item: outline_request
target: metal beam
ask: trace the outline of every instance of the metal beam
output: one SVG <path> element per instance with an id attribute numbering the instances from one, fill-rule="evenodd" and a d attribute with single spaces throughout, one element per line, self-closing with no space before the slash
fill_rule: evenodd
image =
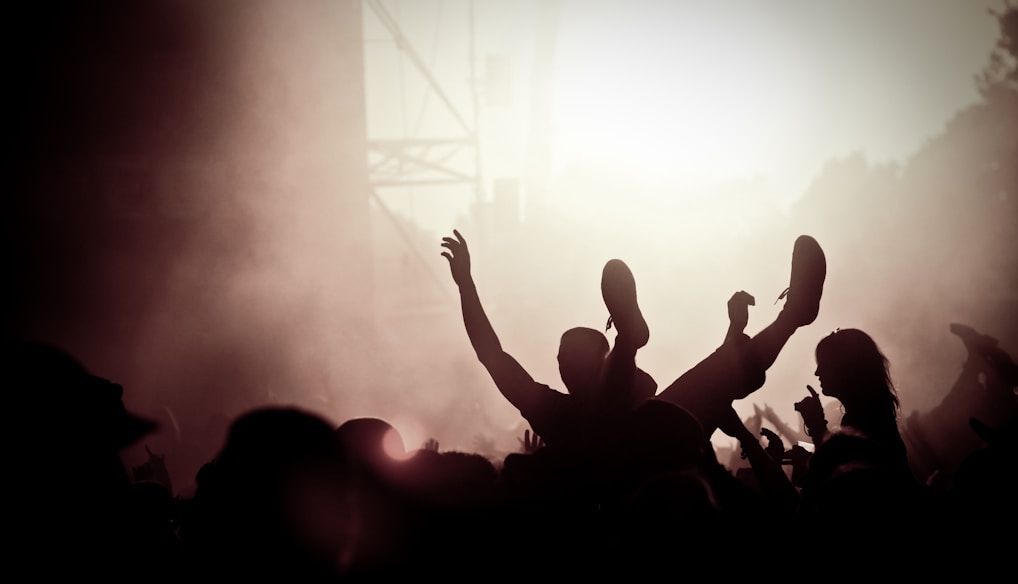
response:
<path id="1" fill-rule="evenodd" d="M 409 58 L 413 65 L 417 68 L 429 85 L 459 124 L 469 135 L 473 132 L 454 105 L 451 100 L 431 74 L 427 67 L 414 48 L 403 34 L 397 22 L 389 13 L 380 0 L 365 0 L 379 18 L 382 23 L 389 31 L 397 45 Z"/>

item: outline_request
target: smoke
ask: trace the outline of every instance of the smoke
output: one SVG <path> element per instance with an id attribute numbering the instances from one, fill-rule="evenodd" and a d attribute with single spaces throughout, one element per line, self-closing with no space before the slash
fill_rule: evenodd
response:
<path id="1" fill-rule="evenodd" d="M 497 457 L 514 448 L 526 425 L 497 391 L 472 353 L 438 242 L 455 227 L 471 242 L 477 286 L 505 347 L 540 381 L 561 390 L 555 359 L 560 333 L 573 326 L 602 327 L 607 317 L 598 289 L 601 268 L 609 258 L 623 258 L 633 269 L 652 338 L 637 360 L 663 387 L 719 345 L 727 325 L 725 302 L 738 289 L 756 296 L 749 333 L 761 329 L 781 310 L 774 300 L 788 284 L 792 243 L 799 233 L 813 234 L 827 251 L 830 270 L 819 320 L 794 336 L 770 372 L 767 386 L 736 407 L 745 415 L 764 402 L 796 426 L 792 405 L 813 381 L 812 349 L 833 328 L 857 327 L 872 333 L 890 357 L 905 409 L 929 409 L 948 388 L 964 353 L 946 327 L 958 320 L 999 338 L 1006 349 L 1018 347 L 1015 312 L 1015 111 L 1011 102 L 975 103 L 898 164 L 875 162 L 861 154 L 800 170 L 814 179 L 799 203 L 788 208 L 766 177 L 734 177 L 711 183 L 644 181 L 609 156 L 564 161 L 541 199 L 498 200 L 444 187 L 370 197 L 366 165 L 369 115 L 395 118 L 396 86 L 366 87 L 361 1 L 228 0 L 213 3 L 131 2 L 68 3 L 55 10 L 21 7 L 7 19 L 12 91 L 4 98 L 13 155 L 4 161 L 12 192 L 4 219 L 7 274 L 5 334 L 47 340 L 69 349 L 96 373 L 123 383 L 129 408 L 164 420 L 164 431 L 150 439 L 154 449 L 178 453 L 168 459 L 185 481 L 214 453 L 227 420 L 252 407 L 273 403 L 303 406 L 337 422 L 362 415 L 386 418 L 400 430 L 409 449 L 435 437 L 443 448 L 478 451 Z M 485 177 L 523 176 L 521 144 L 541 144 L 515 134 L 486 137 L 503 141 L 502 159 L 485 162 Z M 487 112 L 493 128 L 546 128 L 548 123 L 518 123 L 528 112 Z M 478 32 L 496 49 L 509 50 L 514 35 L 482 22 Z M 449 62 L 455 97 L 463 98 L 469 75 Z M 436 100 L 421 114 L 431 129 Z M 441 22 L 460 22 L 451 7 Z M 481 15 L 498 12 L 482 2 Z"/>

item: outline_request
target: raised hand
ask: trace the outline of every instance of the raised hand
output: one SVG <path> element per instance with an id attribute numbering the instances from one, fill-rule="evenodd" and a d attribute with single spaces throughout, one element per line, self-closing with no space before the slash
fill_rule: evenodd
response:
<path id="1" fill-rule="evenodd" d="M 458 287 L 464 324 L 471 344 L 480 362 L 488 372 L 498 389 L 511 404 L 522 412 L 532 412 L 533 407 L 544 398 L 547 387 L 537 384 L 529 373 L 510 355 L 503 350 L 501 343 L 484 309 L 470 273 L 470 256 L 466 241 L 459 232 L 454 230 L 454 237 L 444 237 L 441 245 L 445 250 L 440 254 L 448 260 L 452 276 Z"/>
<path id="2" fill-rule="evenodd" d="M 744 291 L 738 291 L 728 301 L 727 306 L 729 321 L 729 326 L 726 332 L 725 340 L 726 344 L 743 335 L 748 322 L 748 307 L 755 305 L 755 299 L 749 294 Z"/>
<path id="3" fill-rule="evenodd" d="M 761 431 L 763 420 L 762 412 L 756 404 L 754 404 L 754 414 L 745 420 L 745 426 L 748 431 L 755 436 L 757 434 Z"/>
<path id="4" fill-rule="evenodd" d="M 983 349 L 997 345 L 999 341 L 991 336 L 982 334 L 970 326 L 959 323 L 952 323 L 949 328 L 952 334 L 957 336 L 969 347 L 976 349 Z"/>
<path id="5" fill-rule="evenodd" d="M 160 483 L 172 493 L 172 484 L 168 470 L 165 461 L 165 454 L 160 455 L 152 452 L 146 443 L 145 450 L 148 456 L 148 460 L 140 466 L 132 468 L 136 482 L 147 481 L 152 481 Z"/>
<path id="6" fill-rule="evenodd" d="M 729 300 L 727 304 L 728 314 L 731 328 L 741 333 L 748 324 L 748 306 L 755 306 L 755 300 L 753 296 L 744 291 L 738 291 Z"/>
<path id="7" fill-rule="evenodd" d="M 760 431 L 761 436 L 767 439 L 768 443 L 765 449 L 767 453 L 776 463 L 781 464 L 785 454 L 783 444 L 779 436 L 774 432 L 767 428 L 761 428 Z"/>
<path id="8" fill-rule="evenodd" d="M 471 282 L 471 276 L 470 272 L 471 268 L 469 250 L 466 241 L 458 231 L 453 231 L 455 238 L 449 237 L 444 237 L 441 246 L 447 249 L 441 255 L 449 261 L 450 268 L 452 276 L 457 285 L 461 287 Z"/>
<path id="9" fill-rule="evenodd" d="M 812 386 L 806 385 L 807 389 L 811 395 L 804 398 L 795 404 L 795 410 L 801 414 L 808 434 L 817 442 L 826 434 L 827 428 L 827 422 L 825 418 L 823 408 L 816 390 Z"/>
<path id="10" fill-rule="evenodd" d="M 525 431 L 524 438 L 519 439 L 521 446 L 521 452 L 524 454 L 532 454 L 545 445 L 542 439 L 535 433 L 531 433 L 529 429 Z"/>

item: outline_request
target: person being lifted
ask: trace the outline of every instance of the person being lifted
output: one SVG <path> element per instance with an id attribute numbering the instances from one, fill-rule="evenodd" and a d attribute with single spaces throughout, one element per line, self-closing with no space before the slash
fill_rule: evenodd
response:
<path id="1" fill-rule="evenodd" d="M 445 237 L 441 243 L 454 280 L 459 288 L 464 324 L 473 349 L 501 393 L 523 416 L 537 435 L 549 446 L 585 447 L 598 438 L 600 431 L 655 394 L 656 384 L 649 375 L 636 367 L 635 353 L 649 341 L 649 329 L 637 303 L 635 280 L 628 266 L 615 258 L 605 264 L 602 274 L 602 294 L 610 314 L 609 327 L 614 325 L 617 332 L 614 347 L 610 349 L 608 339 L 600 331 L 585 327 L 573 327 L 561 335 L 558 353 L 559 373 L 568 393 L 564 393 L 536 381 L 518 361 L 505 351 L 484 310 L 471 274 L 470 252 L 465 238 L 456 230 L 453 237 Z"/>

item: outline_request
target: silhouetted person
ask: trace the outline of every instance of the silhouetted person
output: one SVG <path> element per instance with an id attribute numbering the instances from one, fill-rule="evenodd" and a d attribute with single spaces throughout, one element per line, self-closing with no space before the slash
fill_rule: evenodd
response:
<path id="1" fill-rule="evenodd" d="M 853 431 L 875 442 L 883 453 L 884 463 L 906 477 L 911 477 L 906 448 L 900 434 L 897 422 L 899 401 L 890 376 L 888 361 L 871 336 L 858 329 L 843 329 L 832 333 L 820 341 L 816 348 L 816 375 L 820 381 L 822 393 L 841 402 L 845 412 L 839 425 L 843 431 Z M 819 405 L 819 396 L 813 395 L 807 398 L 814 406 Z M 811 419 L 808 425 L 812 432 L 816 424 Z"/>
<path id="2" fill-rule="evenodd" d="M 908 537 L 919 538 L 925 532 L 921 528 L 923 491 L 911 472 L 906 449 L 897 425 L 899 401 L 890 376 L 888 361 L 872 338 L 859 329 L 841 329 L 822 339 L 816 349 L 817 374 L 823 394 L 841 401 L 844 411 L 839 430 L 827 432 L 819 397 L 810 386 L 811 395 L 797 403 L 796 409 L 802 414 L 810 435 L 821 437 L 802 482 L 800 514 L 806 530 L 826 533 L 825 540 L 815 544 L 835 557 L 868 549 L 872 561 L 899 557 L 891 542 Z"/>
<path id="3" fill-rule="evenodd" d="M 122 401 L 122 386 L 92 375 L 67 353 L 48 345 L 33 343 L 6 344 L 2 353 L 5 402 L 2 421 L 5 475 L 5 551 L 10 559 L 4 563 L 11 576 L 36 580 L 122 580 L 133 576 L 136 569 L 149 569 L 133 556 L 131 526 L 128 521 L 130 481 L 119 452 L 155 428 L 153 424 L 127 412 Z"/>
<path id="4" fill-rule="evenodd" d="M 606 460 L 608 496 L 603 507 L 604 542 L 594 558 L 604 567 L 630 577 L 649 577 L 654 570 L 674 568 L 679 561 L 685 569 L 698 570 L 717 560 L 718 542 L 724 539 L 724 509 L 709 473 L 705 471 L 703 432 L 697 419 L 681 407 L 659 399 L 652 399 L 645 402 L 613 429 L 614 438 Z"/>
<path id="5" fill-rule="evenodd" d="M 436 494 L 428 489 L 430 481 L 440 482 L 439 478 L 428 473 L 439 472 L 429 465 L 430 455 L 439 456 L 437 452 L 425 451 L 408 452 L 399 431 L 388 422 L 379 418 L 365 417 L 346 420 L 336 431 L 338 442 L 350 463 L 351 477 L 350 503 L 352 508 L 349 541 L 340 558 L 344 579 L 384 579 L 405 577 L 419 561 L 420 544 Z"/>
<path id="6" fill-rule="evenodd" d="M 955 532 L 947 534 L 946 541 L 954 545 L 946 552 L 954 552 L 952 560 L 964 568 L 970 568 L 973 558 L 981 559 L 972 574 L 985 580 L 1013 570 L 1013 556 L 1016 542 L 1015 527 L 1018 523 L 1018 416 L 998 427 L 992 427 L 975 418 L 970 419 L 970 429 L 984 441 L 984 446 L 969 454 L 960 464 L 955 474 L 953 488 L 948 497 L 952 513 L 946 523 Z"/>
<path id="7" fill-rule="evenodd" d="M 959 463 L 973 451 L 983 447 L 984 443 L 971 429 L 969 419 L 974 417 L 992 426 L 1001 425 L 1018 415 L 1018 397 L 1014 391 L 1018 384 L 1018 366 L 1007 352 L 1000 348 L 998 340 L 966 325 L 956 323 L 950 325 L 950 331 L 964 343 L 967 353 L 962 369 L 948 393 L 935 408 L 922 415 L 915 413 L 910 416 L 905 427 L 909 446 L 917 451 L 918 457 L 912 460 L 913 467 L 919 471 L 919 477 L 925 479 L 936 473 L 936 482 L 949 486 Z"/>
<path id="8" fill-rule="evenodd" d="M 521 413 L 538 435 L 550 446 L 564 445 L 585 447 L 589 443 L 597 440 L 600 427 L 654 394 L 656 386 L 650 377 L 636 368 L 634 359 L 637 350 L 648 342 L 649 330 L 637 306 L 635 283 L 629 269 L 620 260 L 612 260 L 605 265 L 602 275 L 602 291 L 614 325 L 618 331 L 614 349 L 610 350 L 605 336 L 597 330 L 580 327 L 569 329 L 561 337 L 558 358 L 560 375 L 569 393 L 562 393 L 536 381 L 512 356 L 505 352 L 482 306 L 471 272 L 469 248 L 457 230 L 454 238 L 446 237 L 441 245 L 447 249 L 442 255 L 448 259 L 453 278 L 459 288 L 464 322 L 471 344 L 499 390 Z"/>
<path id="9" fill-rule="evenodd" d="M 975 418 L 970 418 L 971 430 L 984 441 L 984 446 L 968 455 L 960 465 L 956 477 L 954 491 L 964 507 L 965 512 L 971 514 L 975 524 L 985 527 L 1001 524 L 1015 525 L 1014 521 L 1018 518 L 1018 418 L 1013 418 L 998 428 L 992 427 Z"/>
<path id="10" fill-rule="evenodd" d="M 187 523 L 182 528 L 182 539 L 193 560 L 194 577 L 199 580 L 219 579 L 269 581 L 334 581 L 340 573 L 340 558 L 349 538 L 351 511 L 349 500 L 349 469 L 332 425 L 314 415 L 296 409 L 266 408 L 250 412 L 237 419 L 230 428 L 225 444 L 215 460 L 201 470 Z"/>
<path id="11" fill-rule="evenodd" d="M 766 499 L 775 510 L 789 517 L 793 515 L 798 503 L 798 494 L 793 484 L 785 474 L 782 465 L 784 457 L 784 451 L 780 438 L 770 430 L 761 427 L 759 434 L 768 437 L 768 448 L 764 447 L 753 432 L 747 428 L 734 410 L 730 409 L 727 417 L 720 420 L 720 429 L 726 434 L 738 440 L 743 455 L 750 463 L 753 480 L 752 484 Z"/>
<path id="12" fill-rule="evenodd" d="M 400 468 L 400 461 L 408 455 L 403 438 L 395 427 L 383 419 L 370 417 L 352 419 L 342 423 L 336 430 L 336 436 L 351 466 L 351 470 L 359 480 L 375 480 L 390 481 L 395 480 Z"/>
<path id="13" fill-rule="evenodd" d="M 937 519 L 942 528 L 935 532 L 941 539 L 939 547 L 930 546 L 930 552 L 938 557 L 937 567 L 942 572 L 946 569 L 955 569 L 972 579 L 991 580 L 1012 572 L 1015 545 L 1018 540 L 1014 528 L 1018 523 L 1018 417 L 1013 417 L 996 428 L 972 416 L 969 420 L 969 430 L 982 442 L 982 446 L 969 453 L 958 466 L 945 493 L 938 492 Z"/>

